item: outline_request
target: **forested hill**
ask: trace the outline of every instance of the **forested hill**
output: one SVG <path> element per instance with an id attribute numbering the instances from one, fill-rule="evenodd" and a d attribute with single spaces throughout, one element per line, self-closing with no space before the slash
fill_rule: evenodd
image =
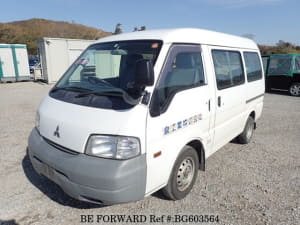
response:
<path id="1" fill-rule="evenodd" d="M 86 26 L 78 24 L 60 21 L 55 21 L 43 19 L 31 19 L 29 20 L 19 21 L 7 23 L 0 23 L 0 43 L 15 44 L 17 43 L 22 44 L 27 44 L 29 54 L 36 54 L 37 50 L 37 39 L 44 37 L 64 38 L 87 39 L 93 40 L 98 39 L 105 36 L 111 35 L 112 33 L 91 27 Z"/>
<path id="2" fill-rule="evenodd" d="M 88 39 L 91 40 L 95 40 L 100 38 L 106 36 L 112 35 L 112 33 L 103 31 L 103 30 L 90 27 L 79 24 L 61 21 L 55 21 L 43 19 L 34 19 L 5 23 L 0 23 L 0 43 L 15 44 L 27 44 L 28 51 L 31 56 L 37 54 L 37 39 L 44 37 L 63 38 Z M 280 40 L 275 46 L 267 46 L 259 45 L 262 55 L 268 54 L 283 53 L 300 53 L 300 46 L 295 45 L 291 43 Z M 118 24 L 116 28 L 115 34 L 122 32 L 119 26 L 122 24 Z M 141 30 L 147 29 L 144 25 Z"/>
<path id="3" fill-rule="evenodd" d="M 300 53 L 300 46 L 295 45 L 289 42 L 284 42 L 286 41 L 279 40 L 277 44 L 274 46 L 259 45 L 260 50 L 262 55 L 279 54 L 296 53 Z"/>

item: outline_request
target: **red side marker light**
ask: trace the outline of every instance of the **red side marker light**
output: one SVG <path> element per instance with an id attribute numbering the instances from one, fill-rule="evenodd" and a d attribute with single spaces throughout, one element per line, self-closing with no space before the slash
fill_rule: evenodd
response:
<path id="1" fill-rule="evenodd" d="M 162 153 L 161 151 L 154 153 L 154 158 L 155 158 L 159 157 Z"/>

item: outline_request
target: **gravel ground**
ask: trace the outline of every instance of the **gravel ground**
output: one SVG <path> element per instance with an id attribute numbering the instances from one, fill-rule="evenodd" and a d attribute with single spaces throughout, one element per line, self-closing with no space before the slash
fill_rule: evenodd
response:
<path id="1" fill-rule="evenodd" d="M 247 145 L 229 143 L 208 159 L 206 172 L 199 172 L 198 178 L 192 191 L 185 199 L 176 202 L 163 199 L 161 194 L 155 194 L 141 201 L 132 203 L 102 207 L 97 205 L 81 202 L 68 197 L 58 186 L 45 178 L 36 174 L 26 154 L 27 138 L 34 124 L 35 112 L 41 100 L 47 93 L 51 86 L 39 83 L 25 82 L 27 83 L 0 84 L 0 224 L 80 224 L 81 215 L 93 215 L 95 220 L 97 215 L 117 215 L 121 214 L 134 215 L 147 215 L 147 223 L 122 223 L 126 224 L 149 224 L 150 215 L 169 215 L 173 217 L 177 214 L 197 215 L 206 214 L 219 216 L 219 222 L 209 224 L 243 225 L 268 224 L 296 225 L 300 224 L 300 98 L 287 96 L 283 93 L 266 94 L 263 115 L 258 122 L 258 126 L 252 142 Z M 173 224 L 165 221 L 151 224 Z M 174 224 L 188 224 L 183 222 Z"/>

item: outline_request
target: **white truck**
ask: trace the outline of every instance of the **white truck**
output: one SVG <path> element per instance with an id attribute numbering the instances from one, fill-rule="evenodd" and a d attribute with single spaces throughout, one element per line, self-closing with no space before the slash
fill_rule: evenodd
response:
<path id="1" fill-rule="evenodd" d="M 184 198 L 191 190 L 197 177 L 198 170 L 205 171 L 205 160 L 223 146 L 236 137 L 240 143 L 245 144 L 250 141 L 257 121 L 262 112 L 265 87 L 264 77 L 259 49 L 252 40 L 230 35 L 205 30 L 184 28 L 184 29 L 157 30 L 129 33 L 102 38 L 87 48 L 66 72 L 49 93 L 38 108 L 36 119 L 36 125 L 30 134 L 28 147 L 30 159 L 36 171 L 54 181 L 70 196 L 85 201 L 103 204 L 114 204 L 140 200 L 161 189 L 168 198 L 175 200 Z"/>

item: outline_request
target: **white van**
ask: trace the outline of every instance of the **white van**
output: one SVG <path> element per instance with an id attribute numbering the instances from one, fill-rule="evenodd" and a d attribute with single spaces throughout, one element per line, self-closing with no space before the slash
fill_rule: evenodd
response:
<path id="1" fill-rule="evenodd" d="M 188 194 L 194 185 L 198 170 L 205 170 L 205 159 L 236 137 L 240 143 L 245 144 L 250 141 L 257 120 L 262 114 L 265 85 L 259 48 L 252 40 L 230 35 L 198 29 L 171 29 L 136 32 L 106 37 L 89 46 L 65 73 L 39 107 L 36 118 L 36 126 L 30 135 L 28 148 L 31 161 L 36 171 L 54 181 L 68 194 L 77 199 L 96 203 L 113 204 L 140 200 L 161 189 L 166 196 L 173 200 L 182 199 Z"/>

